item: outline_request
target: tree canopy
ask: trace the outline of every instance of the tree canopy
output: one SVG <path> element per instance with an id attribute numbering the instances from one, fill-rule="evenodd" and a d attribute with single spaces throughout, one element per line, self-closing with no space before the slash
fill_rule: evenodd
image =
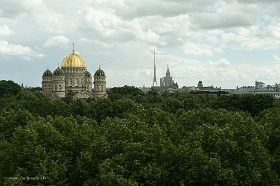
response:
<path id="1" fill-rule="evenodd" d="M 279 146 L 280 138 L 280 108 L 278 100 L 266 95 L 248 95 L 244 96 L 228 95 L 216 98 L 206 95 L 193 96 L 182 92 L 160 94 L 153 92 L 145 94 L 135 87 L 126 86 L 110 89 L 108 99 L 97 100 L 93 99 L 63 99 L 51 100 L 37 91 L 26 89 L 21 89 L 16 93 L 8 93 L 0 97 L 0 185 L 119 185 L 129 185 L 134 186 L 147 185 L 280 185 L 280 150 Z"/>
<path id="2" fill-rule="evenodd" d="M 6 81 L 8 80 L 0 80 L 0 97 L 2 97 L 6 94 L 14 95 L 18 95 L 16 94 L 21 90 L 21 86 L 17 84 L 10 80 Z"/>

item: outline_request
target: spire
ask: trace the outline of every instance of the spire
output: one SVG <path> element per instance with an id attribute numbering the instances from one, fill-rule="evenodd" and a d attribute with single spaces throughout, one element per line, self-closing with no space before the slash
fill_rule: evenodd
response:
<path id="1" fill-rule="evenodd" d="M 72 53 L 76 52 L 75 51 L 74 49 L 75 45 L 73 42 L 72 47 Z"/>
<path id="2" fill-rule="evenodd" d="M 157 85 L 156 76 L 156 71 L 155 58 L 155 48 L 154 51 L 154 75 L 153 82 L 153 86 Z"/>
<path id="3" fill-rule="evenodd" d="M 166 77 L 170 77 L 170 73 L 169 68 L 167 63 L 167 68 Z"/>

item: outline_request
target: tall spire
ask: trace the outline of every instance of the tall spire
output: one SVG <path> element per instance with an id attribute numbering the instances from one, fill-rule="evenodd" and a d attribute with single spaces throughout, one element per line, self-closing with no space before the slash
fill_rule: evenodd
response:
<path id="1" fill-rule="evenodd" d="M 76 52 L 75 51 L 74 49 L 75 45 L 73 42 L 72 49 L 72 53 Z"/>
<path id="2" fill-rule="evenodd" d="M 170 73 L 169 68 L 167 63 L 167 68 L 166 77 L 170 77 Z"/>
<path id="3" fill-rule="evenodd" d="M 153 82 L 153 86 L 157 85 L 156 75 L 156 71 L 155 58 L 155 48 L 154 51 L 154 73 Z"/>

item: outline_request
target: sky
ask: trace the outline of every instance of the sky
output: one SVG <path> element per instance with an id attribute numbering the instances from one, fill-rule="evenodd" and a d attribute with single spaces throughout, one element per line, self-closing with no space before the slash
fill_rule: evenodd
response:
<path id="1" fill-rule="evenodd" d="M 11 80 L 24 86 L 41 87 L 42 73 L 48 68 L 53 71 L 60 65 L 64 57 L 72 52 L 72 43 L 75 43 L 75 51 L 84 59 L 87 69 L 93 75 L 100 65 L 106 75 L 107 87 L 114 87 L 127 85 L 139 87 L 152 85 L 153 79 L 154 48 L 156 52 L 155 58 L 157 71 L 156 73 L 158 85 L 161 77 L 165 76 L 167 65 L 174 80 L 180 87 L 187 86 L 196 86 L 200 80 L 204 85 L 225 88 L 234 88 L 242 86 L 253 86 L 256 80 L 261 81 L 268 85 L 273 85 L 280 82 L 280 0 L 274 0 L 163 0 L 33 0 L 0 0 L 0 79 Z"/>

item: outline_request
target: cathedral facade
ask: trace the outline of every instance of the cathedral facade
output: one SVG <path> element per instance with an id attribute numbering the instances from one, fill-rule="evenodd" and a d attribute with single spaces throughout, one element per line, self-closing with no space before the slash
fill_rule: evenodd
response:
<path id="1" fill-rule="evenodd" d="M 91 97 L 102 98 L 106 98 L 106 77 L 104 71 L 100 68 L 95 72 L 94 77 L 94 88 L 92 91 L 92 77 L 90 72 L 86 70 L 86 65 L 83 59 L 79 55 L 75 53 L 74 46 L 73 44 L 73 49 L 72 53 L 66 56 L 62 61 L 61 68 L 59 67 L 52 72 L 48 69 L 43 73 L 42 80 L 42 90 L 43 94 L 49 97 L 55 98 L 59 98 L 64 97 L 69 94 L 71 94 L 78 98 L 87 98 Z"/>

